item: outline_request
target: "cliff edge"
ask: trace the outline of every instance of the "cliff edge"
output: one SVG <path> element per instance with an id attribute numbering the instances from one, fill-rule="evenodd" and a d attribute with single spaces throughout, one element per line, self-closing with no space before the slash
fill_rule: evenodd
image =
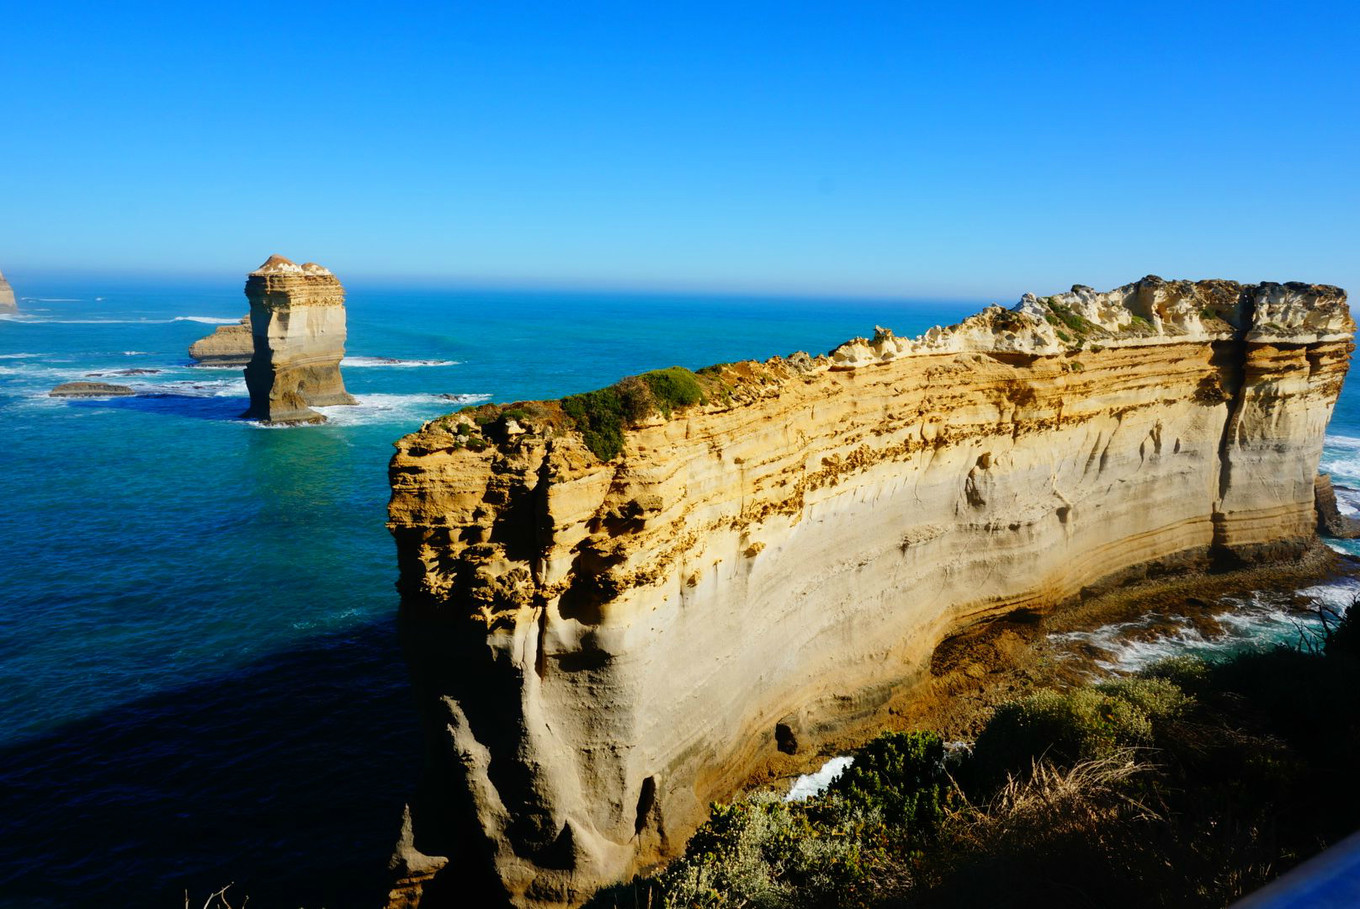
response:
<path id="1" fill-rule="evenodd" d="M 577 905 L 599 887 L 679 852 L 713 799 L 726 797 L 781 744 L 780 725 L 808 744 L 878 712 L 894 689 L 921 677 L 938 642 L 960 628 L 1016 609 L 1051 609 L 1095 582 L 1158 570 L 1216 568 L 1298 556 L 1315 542 L 1314 484 L 1325 429 L 1348 367 L 1355 327 L 1342 290 L 1325 285 L 1166 281 L 1152 277 L 1103 294 L 1086 287 L 985 312 L 909 340 L 882 329 L 821 355 L 655 372 L 563 401 L 480 407 L 433 421 L 399 441 L 391 465 L 390 527 L 397 543 L 405 640 L 426 733 L 426 770 L 396 849 L 393 905 L 456 906 L 459 893 L 485 885 L 515 907 Z"/>
<path id="2" fill-rule="evenodd" d="M 355 399 L 346 392 L 340 370 L 346 336 L 345 293 L 340 281 L 328 270 L 314 263 L 296 264 L 276 254 L 249 275 L 244 289 L 252 307 L 249 316 L 254 352 L 244 371 L 251 401 L 246 417 L 274 424 L 319 423 L 326 419 L 310 407 L 355 404 Z"/>

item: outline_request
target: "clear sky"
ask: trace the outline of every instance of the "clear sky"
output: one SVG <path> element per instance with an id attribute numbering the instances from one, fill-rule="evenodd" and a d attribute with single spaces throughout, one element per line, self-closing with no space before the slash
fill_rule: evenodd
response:
<path id="1" fill-rule="evenodd" d="M 489 282 L 1014 298 L 1083 283 L 1105 288 L 1142 276 L 1307 280 L 1360 287 L 1360 3 L 1125 3 L 695 2 L 257 3 L 79 3 L 0 1 L 0 268 L 13 275 L 65 269 L 241 274 L 274 252 L 324 263 L 342 275 Z"/>

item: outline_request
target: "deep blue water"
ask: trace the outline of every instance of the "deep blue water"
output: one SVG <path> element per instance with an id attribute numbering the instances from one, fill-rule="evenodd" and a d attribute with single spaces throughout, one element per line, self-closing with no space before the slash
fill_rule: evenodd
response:
<path id="1" fill-rule="evenodd" d="M 466 400 L 543 398 L 593 388 L 646 369 L 827 349 L 880 323 L 906 335 L 958 319 L 988 301 L 937 303 L 350 287 L 347 385 L 361 405 L 329 409 L 330 425 L 269 430 L 236 418 L 248 403 L 239 370 L 192 368 L 185 348 L 214 325 L 193 319 L 234 320 L 247 311 L 240 281 L 176 286 L 111 281 L 18 283 L 24 317 L 0 321 L 0 826 L 0 906 L 181 906 L 185 889 L 201 898 L 230 881 L 257 906 L 372 906 L 379 898 L 405 795 L 416 779 L 419 739 L 396 635 L 395 557 L 384 523 L 391 441 Z M 1360 485 L 1360 400 L 1345 392 L 1326 459 L 1340 481 Z M 131 368 L 160 370 L 155 375 L 105 378 L 151 395 L 95 401 L 52 400 L 46 393 L 60 382 Z M 373 365 L 378 357 L 427 363 Z"/>
<path id="2" fill-rule="evenodd" d="M 237 418 L 248 402 L 240 370 L 191 368 L 185 348 L 214 327 L 247 312 L 240 282 L 137 286 L 124 280 L 16 284 L 24 316 L 0 323 L 0 793 L 0 906 L 182 905 L 185 888 L 200 897 L 233 880 L 254 906 L 371 906 L 377 901 L 405 796 L 416 778 L 420 742 L 395 632 L 395 551 L 384 525 L 390 443 L 428 419 L 461 406 L 441 394 L 502 401 L 550 397 L 597 387 L 646 369 L 827 349 L 880 323 L 907 335 L 964 316 L 986 301 L 945 303 L 349 288 L 349 354 L 344 379 L 360 406 L 330 409 L 328 426 L 268 430 Z M 151 394 L 119 400 L 60 400 L 46 395 L 58 383 L 131 368 L 160 370 L 154 375 L 98 377 Z M 373 365 L 378 357 L 427 362 L 420 365 Z"/>

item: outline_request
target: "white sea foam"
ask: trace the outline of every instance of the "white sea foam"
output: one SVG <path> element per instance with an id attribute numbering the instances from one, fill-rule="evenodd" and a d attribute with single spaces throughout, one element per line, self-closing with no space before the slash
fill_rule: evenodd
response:
<path id="1" fill-rule="evenodd" d="M 236 324 L 240 322 L 240 318 L 224 318 L 200 316 L 178 316 L 168 321 L 173 322 L 178 322 L 185 321 L 205 324 L 222 325 Z"/>
<path id="2" fill-rule="evenodd" d="M 13 353 L 11 354 L 0 354 L 0 360 L 15 359 L 26 359 L 35 358 L 43 356 L 42 354 L 28 353 Z"/>
<path id="3" fill-rule="evenodd" d="M 357 356 L 355 357 L 345 357 L 341 362 L 341 367 L 364 368 L 388 367 L 393 368 L 432 367 L 443 367 L 457 365 L 459 361 L 436 359 L 404 359 L 384 357 L 371 357 Z"/>
<path id="4" fill-rule="evenodd" d="M 149 355 L 149 352 L 144 351 L 132 350 L 128 350 L 121 353 L 125 356 L 142 356 Z"/>
<path id="5" fill-rule="evenodd" d="M 802 801 L 824 792 L 831 782 L 847 768 L 853 764 L 854 758 L 850 756 L 837 756 L 826 761 L 820 769 L 812 773 L 799 776 L 794 782 L 784 800 L 786 802 Z"/>
<path id="6" fill-rule="evenodd" d="M 413 424 L 412 428 L 448 410 L 453 406 L 490 400 L 487 394 L 468 394 L 447 396 L 430 394 L 364 394 L 356 396 L 358 405 L 318 406 L 313 409 L 327 417 L 327 426 L 342 427 L 382 424 Z M 293 428 L 267 425 L 250 420 L 249 425 L 258 428 Z"/>

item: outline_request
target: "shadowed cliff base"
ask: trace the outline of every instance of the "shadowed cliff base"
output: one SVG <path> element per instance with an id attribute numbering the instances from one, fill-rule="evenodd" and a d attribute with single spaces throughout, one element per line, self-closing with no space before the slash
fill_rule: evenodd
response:
<path id="1" fill-rule="evenodd" d="M 231 903 L 267 907 L 373 907 L 388 890 L 391 844 L 416 765 L 410 743 L 418 732 L 392 622 L 359 626 L 262 659 L 228 675 L 132 702 L 0 751 L 0 907 L 181 906 L 186 890 L 198 900 L 232 882 Z"/>

